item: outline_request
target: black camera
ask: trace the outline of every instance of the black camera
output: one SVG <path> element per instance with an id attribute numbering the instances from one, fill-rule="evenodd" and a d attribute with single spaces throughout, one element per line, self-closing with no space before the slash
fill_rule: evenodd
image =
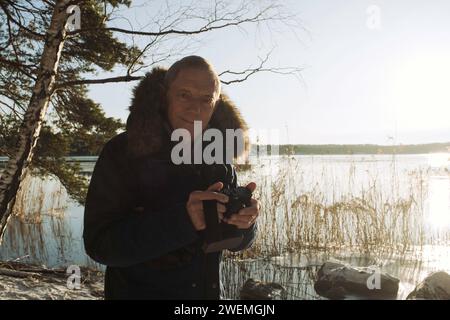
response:
<path id="1" fill-rule="evenodd" d="M 204 231 L 205 242 L 203 248 L 206 253 L 219 251 L 225 249 L 231 249 L 237 247 L 242 242 L 243 236 L 236 226 L 224 222 L 220 222 L 218 218 L 217 207 L 217 202 L 215 201 L 208 200 L 203 202 L 205 216 L 206 228 Z M 224 188 L 219 192 L 229 196 L 229 201 L 224 204 L 226 208 L 224 215 L 225 218 L 229 218 L 233 214 L 237 214 L 241 209 L 252 205 L 251 204 L 252 192 L 245 187 L 238 187 L 234 188 Z"/>
<path id="2" fill-rule="evenodd" d="M 229 218 L 233 214 L 237 213 L 243 208 L 251 206 L 252 192 L 248 188 L 244 187 L 238 187 L 234 188 L 226 188 L 219 191 L 229 197 L 229 202 L 225 203 L 226 211 L 224 214 L 224 218 Z"/>
<path id="3" fill-rule="evenodd" d="M 205 216 L 206 229 L 202 232 L 204 237 L 204 244 L 203 248 L 206 253 L 214 252 L 226 249 L 231 249 L 237 247 L 242 242 L 243 236 L 242 232 L 236 226 L 219 220 L 217 209 L 217 201 L 213 200 L 204 200 L 203 204 Z M 224 217 L 228 218 L 233 214 L 237 214 L 241 209 L 251 205 L 252 192 L 245 187 L 232 187 L 229 183 L 225 183 L 224 189 L 217 191 L 224 194 L 229 197 L 229 201 L 225 204 L 226 210 Z M 214 164 L 216 165 L 206 165 L 201 168 L 201 176 L 203 184 L 203 190 L 209 186 L 218 181 L 230 181 L 233 174 L 231 170 L 225 165 Z"/>

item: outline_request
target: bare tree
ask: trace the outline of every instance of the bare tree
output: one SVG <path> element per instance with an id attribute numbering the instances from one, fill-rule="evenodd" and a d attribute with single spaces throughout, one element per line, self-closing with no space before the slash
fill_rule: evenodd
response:
<path id="1" fill-rule="evenodd" d="M 85 182 L 76 179 L 77 168 L 69 166 L 61 158 L 75 146 L 82 144 L 90 150 L 96 150 L 123 125 L 118 120 L 105 117 L 99 105 L 86 97 L 86 85 L 136 81 L 143 77 L 142 72 L 154 65 L 186 53 L 196 40 L 196 36 L 222 29 L 241 28 L 246 25 L 279 22 L 288 24 L 294 17 L 281 11 L 276 3 L 257 5 L 252 1 L 233 2 L 217 1 L 203 5 L 195 2 L 175 8 L 171 7 L 168 2 L 154 15 L 149 24 L 135 28 L 120 12 L 130 8 L 131 0 L 114 0 L 96 1 L 92 0 L 22 1 L 0 0 L 0 120 L 0 152 L 9 156 L 9 161 L 0 178 L 0 243 L 11 214 L 20 185 L 30 166 L 58 177 L 69 191 L 74 190 L 77 200 L 82 201 L 86 187 Z M 266 66 L 270 52 L 256 64 L 240 71 L 226 70 L 219 75 L 232 77 L 221 81 L 225 84 L 239 83 L 259 72 L 269 72 L 298 75 L 300 68 L 273 68 Z M 125 70 L 123 75 L 100 79 L 84 77 L 99 69 L 110 71 L 120 67 Z M 67 31 L 67 22 L 75 6 L 80 9 L 82 21 L 81 28 Z M 130 28 L 110 26 L 119 19 L 129 22 Z M 144 46 L 136 45 L 137 38 L 144 39 Z M 129 37 L 127 42 L 119 41 L 118 36 Z M 39 139 L 45 139 L 46 145 L 40 147 Z M 53 112 L 46 118 L 49 104 Z"/>

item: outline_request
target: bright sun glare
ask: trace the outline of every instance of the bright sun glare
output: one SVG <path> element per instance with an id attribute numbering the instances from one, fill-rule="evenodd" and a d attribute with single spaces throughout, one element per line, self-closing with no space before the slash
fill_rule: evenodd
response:
<path id="1" fill-rule="evenodd" d="M 427 201 L 428 207 L 428 222 L 430 226 L 434 228 L 445 229 L 450 228 L 450 176 L 444 172 L 450 168 L 450 153 L 436 153 L 428 155 L 428 163 L 431 168 L 445 169 L 440 174 L 432 175 L 429 181 L 428 197 Z"/>
<path id="2" fill-rule="evenodd" d="M 428 200 L 429 206 L 429 217 L 428 221 L 432 227 L 445 229 L 450 227 L 450 179 L 443 177 L 438 177 L 430 179 L 429 190 L 429 196 Z"/>
<path id="3" fill-rule="evenodd" d="M 450 129 L 450 60 L 445 53 L 432 53 L 414 54 L 399 62 L 393 69 L 394 73 L 390 79 L 390 98 L 388 106 L 394 110 L 397 124 L 399 130 L 415 131 L 439 129 Z M 432 177 L 429 183 L 428 206 L 428 222 L 431 226 L 439 228 L 450 228 L 450 180 L 448 175 Z M 433 168 L 450 168 L 450 153 L 440 153 L 428 155 L 428 163 Z"/>
<path id="4" fill-rule="evenodd" d="M 414 56 L 399 63 L 395 68 L 396 70 L 391 80 L 393 82 L 391 88 L 391 102 L 392 106 L 396 111 L 396 117 L 399 130 L 414 130 L 442 129 L 450 127 L 450 60 L 445 54 L 424 54 Z"/>

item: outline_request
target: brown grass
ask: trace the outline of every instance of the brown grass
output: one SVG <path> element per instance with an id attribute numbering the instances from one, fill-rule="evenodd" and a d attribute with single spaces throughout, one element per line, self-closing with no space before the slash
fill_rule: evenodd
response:
<path id="1" fill-rule="evenodd" d="M 325 167 L 315 183 L 308 185 L 302 182 L 302 169 L 297 161 L 292 158 L 284 157 L 282 166 L 275 177 L 259 176 L 255 170 L 241 177 L 240 181 L 255 180 L 259 186 L 256 195 L 261 205 L 258 236 L 251 250 L 238 254 L 242 257 L 269 256 L 278 255 L 285 252 L 298 252 L 304 250 L 341 250 L 349 247 L 352 251 L 365 253 L 402 252 L 428 244 L 449 243 L 450 235 L 448 231 L 437 236 L 426 229 L 424 213 L 424 203 L 427 192 L 427 177 L 430 170 L 420 169 L 408 173 L 406 185 L 400 185 L 400 173 L 397 172 L 395 158 L 391 164 L 391 179 L 390 190 L 386 190 L 386 185 L 381 182 L 379 177 L 369 177 L 369 184 L 362 186 L 356 183 L 354 164 L 347 175 L 348 181 L 332 181 L 332 193 L 325 194 L 319 182 L 327 176 Z M 342 194 L 340 187 L 342 183 L 348 183 L 349 193 Z M 294 179 L 294 174 L 300 175 Z M 401 187 L 407 191 L 401 192 Z"/>

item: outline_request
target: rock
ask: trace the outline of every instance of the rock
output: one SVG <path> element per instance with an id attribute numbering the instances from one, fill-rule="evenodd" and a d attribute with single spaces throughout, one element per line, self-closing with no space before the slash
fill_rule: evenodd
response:
<path id="1" fill-rule="evenodd" d="M 450 275 L 445 272 L 441 271 L 433 273 L 428 276 L 407 296 L 406 300 L 450 300 Z"/>
<path id="2" fill-rule="evenodd" d="M 250 278 L 245 283 L 242 288 L 240 292 L 240 299 L 245 300 L 267 300 L 284 299 L 286 291 L 284 287 L 277 283 L 267 283 L 255 280 Z"/>
<path id="3" fill-rule="evenodd" d="M 349 296 L 356 296 L 360 298 L 375 299 L 395 299 L 399 288 L 399 280 L 386 273 L 379 272 L 372 268 L 367 267 L 359 268 L 340 263 L 328 261 L 322 265 L 318 273 L 318 278 L 315 283 L 314 288 L 318 294 L 324 297 L 332 299 L 343 299 Z"/>

